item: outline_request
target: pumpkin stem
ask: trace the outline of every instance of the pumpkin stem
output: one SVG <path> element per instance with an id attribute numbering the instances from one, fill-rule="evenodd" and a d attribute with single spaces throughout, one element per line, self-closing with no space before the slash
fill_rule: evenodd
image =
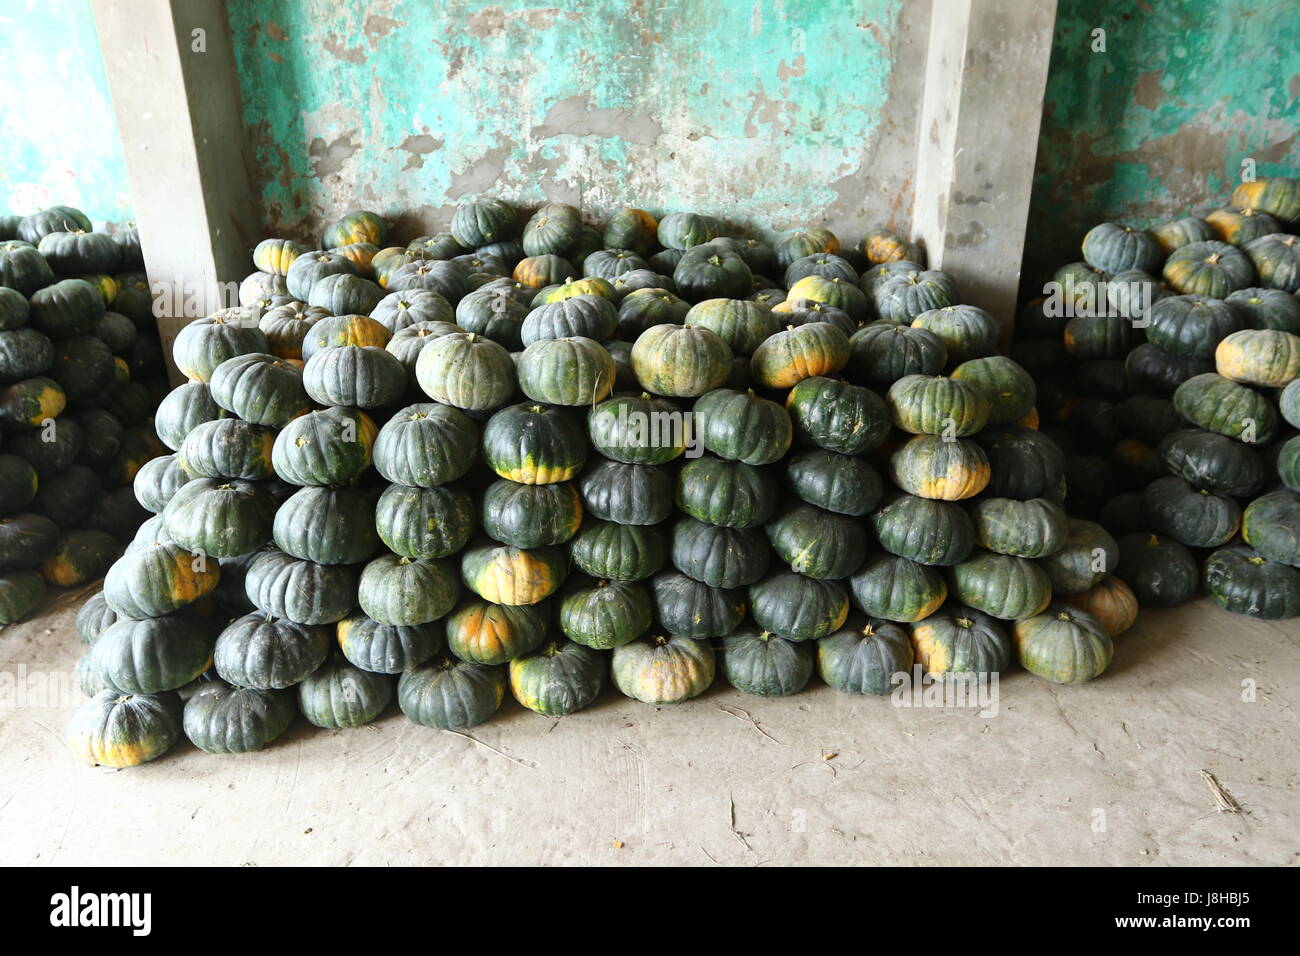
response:
<path id="1" fill-rule="evenodd" d="M 652 639 L 656 646 L 663 646 L 669 643 L 669 638 L 663 635 L 655 635 Z"/>
<path id="2" fill-rule="evenodd" d="M 1066 610 L 1061 610 L 1057 615 L 1058 620 L 1069 622 L 1074 621 L 1074 615 L 1070 612 Z"/>
<path id="3" fill-rule="evenodd" d="M 965 629 L 973 627 L 975 623 L 973 619 L 966 617 L 959 617 L 954 619 L 954 623 L 959 627 Z"/>

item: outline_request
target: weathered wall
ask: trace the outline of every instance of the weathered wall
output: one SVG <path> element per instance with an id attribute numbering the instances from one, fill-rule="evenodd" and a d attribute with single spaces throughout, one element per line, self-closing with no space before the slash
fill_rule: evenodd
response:
<path id="1" fill-rule="evenodd" d="M 0 113 L 0 206 L 24 214 L 53 203 L 67 203 L 82 209 L 94 220 L 119 220 L 131 216 L 126 174 L 89 0 L 0 0 L 0 59 L 5 75 L 5 97 Z"/>
<path id="2" fill-rule="evenodd" d="M 1227 202 L 1245 157 L 1255 158 L 1259 176 L 1300 173 L 1300 20 L 1294 0 L 1118 0 L 1100 6 L 1091 0 L 1060 0 L 1030 218 L 1028 282 L 1045 269 L 1079 257 L 1078 246 L 1085 230 L 1108 218 L 1143 225 L 1215 208 Z M 1092 52 L 1093 29 L 1104 28 L 1106 52 Z"/>
<path id="3" fill-rule="evenodd" d="M 492 3 L 385 0 L 341 4 L 333 0 L 232 0 L 228 8 L 252 154 L 254 188 L 262 195 L 264 225 L 273 231 L 318 233 L 321 222 L 357 205 L 405 218 L 402 231 L 414 233 L 444 227 L 456 198 L 487 191 L 530 203 L 548 198 L 575 202 L 594 215 L 625 204 L 716 212 L 750 226 L 783 228 L 806 221 L 826 222 L 853 238 L 878 221 L 906 227 L 928 3 L 897 0 L 776 0 L 662 3 L 592 0 L 542 8 L 521 0 Z"/>

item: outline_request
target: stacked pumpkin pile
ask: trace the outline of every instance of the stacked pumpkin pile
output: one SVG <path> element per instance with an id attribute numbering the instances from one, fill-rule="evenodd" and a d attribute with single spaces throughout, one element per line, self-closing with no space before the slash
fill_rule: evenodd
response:
<path id="1" fill-rule="evenodd" d="M 47 585 L 72 586 L 100 577 L 146 515 L 136 502 L 129 484 L 140 466 L 160 452 L 148 419 L 165 389 L 161 350 L 135 229 L 95 232 L 85 215 L 72 207 L 58 206 L 24 217 L 0 217 L 0 625 L 20 620 L 40 603 Z"/>
<path id="2" fill-rule="evenodd" d="M 192 379 L 158 410 L 159 434 L 177 453 L 152 463 L 136 480 L 140 501 L 156 512 L 83 614 L 85 704 L 68 731 L 74 751 L 94 762 L 128 766 L 163 754 L 183 732 L 204 751 L 254 751 L 279 736 L 298 708 L 319 727 L 354 727 L 374 719 L 393 699 L 416 724 L 458 730 L 489 719 L 509 689 L 524 706 L 547 715 L 569 714 L 596 699 L 608 673 L 624 695 L 656 704 L 688 700 L 710 686 L 717 670 L 744 692 L 773 696 L 801 691 L 816 668 L 830 685 L 850 693 L 887 694 L 897 671 L 989 675 L 1018 658 L 1035 673 L 1067 683 L 1094 678 L 1111 660 L 1111 638 L 1133 620 L 1089 534 L 1061 510 L 1063 453 L 1034 427 L 1034 382 L 1015 362 L 996 354 L 999 326 L 985 311 L 961 304 L 951 278 L 920 266 L 921 249 L 883 231 L 843 254 L 833 233 L 807 228 L 770 244 L 730 238 L 711 216 L 621 210 L 599 234 L 570 206 L 546 204 L 523 225 L 509 203 L 487 199 L 460 207 L 449 232 L 386 248 L 383 221 L 360 212 L 331 227 L 320 251 L 275 238 L 257 247 L 245 306 L 190 324 L 176 340 L 176 363 Z M 203 676 L 183 708 L 176 690 Z M 1071 604 L 1051 605 L 1054 586 Z"/>
<path id="3" fill-rule="evenodd" d="M 1300 615 L 1300 495 L 1300 325 L 1300 238 L 1290 232 L 1300 221 L 1300 179 L 1270 179 L 1239 185 L 1232 206 L 1140 231 L 1108 222 L 1090 230 L 1083 243 L 1083 259 L 1056 272 L 1057 296 L 1028 303 L 1019 320 L 1019 342 L 1012 352 L 1042 381 L 1040 405 L 1046 428 L 1066 451 L 1070 510 L 1096 517 L 1117 540 L 1120 574 L 1144 606 L 1172 606 L 1191 600 L 1201 589 L 1225 610 L 1271 620 Z M 1062 300 L 1073 306 L 1073 317 L 1056 307 Z"/>

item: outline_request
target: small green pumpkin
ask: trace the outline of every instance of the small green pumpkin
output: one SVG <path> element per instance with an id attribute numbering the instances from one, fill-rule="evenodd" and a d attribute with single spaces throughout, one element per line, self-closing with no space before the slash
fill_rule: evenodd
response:
<path id="1" fill-rule="evenodd" d="M 577 533 L 582 519 L 581 499 L 573 482 L 565 482 L 540 485 L 528 485 L 500 479 L 489 486 L 483 496 L 481 514 L 483 528 L 490 537 L 499 542 L 525 548 L 562 544 Z M 431 527 L 442 529 L 449 523 L 440 511 L 431 517 Z M 457 535 L 458 542 L 452 550 L 458 550 L 468 539 L 473 524 L 468 522 L 464 525 L 464 537 Z M 385 497 L 394 490 L 390 488 Z"/>
<path id="2" fill-rule="evenodd" d="M 1180 415 L 1197 426 L 1248 443 L 1267 443 L 1273 438 L 1278 422 L 1278 416 L 1272 403 L 1262 393 L 1211 372 L 1192 377 L 1179 386 L 1173 396 L 1174 405 Z"/>
<path id="3" fill-rule="evenodd" d="M 840 328 L 824 321 L 798 326 L 790 326 L 766 339 L 754 352 L 750 364 L 754 380 L 763 387 L 775 389 L 792 388 L 807 378 L 837 375 L 848 363 L 851 351 L 848 338 Z"/>
<path id="4" fill-rule="evenodd" d="M 421 389 L 435 401 L 464 410 L 477 412 L 491 410 L 504 404 L 515 390 L 515 366 L 505 348 L 495 342 L 472 333 L 440 335 L 428 343 L 421 352 L 416 364 L 416 378 Z"/>
<path id="5" fill-rule="evenodd" d="M 890 457 L 890 475 L 895 484 L 905 492 L 924 498 L 951 501 L 970 498 L 980 493 L 991 479 L 989 462 L 981 446 L 972 440 L 959 438 L 950 440 L 934 435 L 915 435 L 904 444 Z"/>
<path id="6" fill-rule="evenodd" d="M 881 273 L 866 291 L 872 295 L 877 312 L 881 318 L 910 325 L 922 314 L 950 307 L 959 301 L 958 289 L 952 279 L 940 271 L 925 271 L 905 260 L 890 264 L 899 268 Z M 932 330 L 948 345 L 948 336 L 934 328 Z M 975 354 L 966 354 L 961 359 L 979 357 Z M 918 327 L 930 327 L 924 324 Z"/>
<path id="7" fill-rule="evenodd" d="M 974 526 L 965 510 L 956 503 L 902 494 L 887 502 L 871 519 L 879 544 L 889 553 L 930 566 L 956 565 L 966 560 L 975 544 Z"/>
<path id="8" fill-rule="evenodd" d="M 1131 533 L 1120 538 L 1118 542 L 1119 560 L 1115 572 L 1131 589 L 1142 607 L 1171 607 L 1187 602 L 1195 595 L 1198 585 L 1199 573 L 1195 559 L 1187 548 L 1179 542 L 1148 533 Z"/>
<path id="9" fill-rule="evenodd" d="M 695 397 L 720 387 L 726 382 L 731 370 L 731 351 L 717 334 L 705 328 L 664 324 L 647 328 L 634 343 L 631 355 L 632 368 L 642 387 L 654 394 L 676 397 Z"/>
<path id="10" fill-rule="evenodd" d="M 765 537 L 755 529 L 740 529 L 720 527 L 704 523 L 689 517 L 682 517 L 672 526 L 671 559 L 676 568 L 694 579 L 715 588 L 734 588 L 752 584 L 763 577 L 768 568 L 770 553 Z"/>
<path id="11" fill-rule="evenodd" d="M 1278 289 L 1252 287 L 1232 292 L 1225 300 L 1242 314 L 1245 327 L 1256 329 L 1272 329 L 1300 335 L 1300 298 Z"/>
<path id="12" fill-rule="evenodd" d="M 695 403 L 692 422 L 704 447 L 720 457 L 757 466 L 773 463 L 783 458 L 791 443 L 793 432 L 790 414 L 777 403 L 757 396 L 752 391 L 743 393 L 723 388 L 708 392 Z"/>
<path id="13" fill-rule="evenodd" d="M 712 524 L 740 528 L 756 527 L 767 521 L 776 510 L 779 499 L 779 488 L 771 472 L 750 464 L 705 456 L 688 461 L 677 475 L 676 502 L 679 509 L 697 520 Z"/>
<path id="14" fill-rule="evenodd" d="M 683 325 L 691 306 L 672 292 L 662 287 L 645 287 L 632 290 L 623 299 L 619 306 L 617 330 L 619 337 L 635 342 L 646 330 L 657 325 Z"/>
<path id="15" fill-rule="evenodd" d="M 1168 285 L 1180 294 L 1198 295 L 1221 299 L 1233 292 L 1250 286 L 1255 276 L 1254 267 L 1244 253 L 1233 246 L 1214 240 L 1186 244 L 1170 254 L 1163 267 L 1163 276 Z"/>
<path id="16" fill-rule="evenodd" d="M 1203 570 L 1203 580 L 1206 592 L 1219 606 L 1230 612 L 1268 620 L 1288 619 L 1300 615 L 1300 571 L 1291 566 L 1272 561 L 1247 546 L 1221 547 L 1206 559 Z"/>
<path id="17" fill-rule="evenodd" d="M 202 674 L 212 664 L 214 649 L 212 633 L 192 616 L 174 614 L 142 620 L 123 617 L 107 628 L 92 647 L 90 668 L 98 673 L 104 685 L 128 694 L 153 694 L 182 687 Z"/>
<path id="18" fill-rule="evenodd" d="M 787 506 L 766 525 L 767 536 L 776 555 L 798 573 L 817 579 L 840 579 L 852 574 L 866 557 L 867 541 L 862 521 L 799 502 Z"/>
<path id="19" fill-rule="evenodd" d="M 1219 299 L 1198 295 L 1182 295 L 1163 298 L 1152 306 L 1149 325 L 1146 330 L 1148 340 L 1168 354 L 1187 359 L 1211 360 L 1215 358 L 1216 348 L 1223 339 L 1242 328 L 1242 317 L 1233 306 Z"/>
<path id="20" fill-rule="evenodd" d="M 1261 286 L 1293 293 L 1300 289 L 1300 237 L 1279 232 L 1263 235 L 1246 243 L 1243 249 L 1255 269 Z"/>
<path id="21" fill-rule="evenodd" d="M 199 478 L 185 484 L 173 495 L 162 512 L 162 521 L 169 539 L 181 547 L 193 552 L 201 552 L 211 558 L 233 557 L 253 552 L 270 541 L 276 503 L 263 484 L 241 480 Z"/>
<path id="22" fill-rule="evenodd" d="M 813 645 L 808 642 L 793 642 L 759 629 L 747 628 L 723 638 L 721 653 L 723 674 L 731 685 L 746 694 L 764 697 L 787 696 L 798 692 L 805 687 L 814 669 L 815 657 Z"/>
<path id="23" fill-rule="evenodd" d="M 1002 621 L 973 608 L 954 605 L 913 625 L 911 635 L 916 661 L 926 674 L 933 676 L 944 675 L 981 677 L 1002 672 L 1009 667 L 1012 657 L 1012 641 Z"/>
<path id="24" fill-rule="evenodd" d="M 594 449 L 607 458 L 633 464 L 665 464 L 683 453 L 690 435 L 689 422 L 675 403 L 643 393 L 638 396 L 625 395 L 609 398 L 593 407 L 587 417 L 588 434 Z"/>
<path id="25" fill-rule="evenodd" d="M 673 475 L 665 468 L 648 465 L 637 465 L 599 459 L 592 462 L 579 478 L 578 483 L 585 513 L 597 519 L 632 525 L 646 525 L 657 524 L 667 519 L 673 510 Z"/>
<path id="26" fill-rule="evenodd" d="M 308 359 L 303 370 L 303 385 L 308 396 L 320 405 L 375 409 L 395 404 L 405 394 L 407 383 L 406 370 L 393 354 L 378 346 L 340 346 L 319 350 Z"/>
<path id="27" fill-rule="evenodd" d="M 593 580 L 574 581 L 566 590 L 559 605 L 559 622 L 561 629 L 570 640 L 598 650 L 606 650 L 625 645 L 647 631 L 652 625 L 652 605 L 644 585 L 636 582 Z"/>
<path id="28" fill-rule="evenodd" d="M 949 366 L 955 366 L 971 360 L 995 354 L 1001 333 L 998 323 L 989 313 L 977 307 L 968 305 L 946 304 L 940 307 L 922 311 L 906 321 L 916 328 L 928 330 L 942 341 L 946 350 Z"/>
<path id="29" fill-rule="evenodd" d="M 915 658 L 911 641 L 906 631 L 897 624 L 876 619 L 856 616 L 843 627 L 817 643 L 818 670 L 824 681 L 836 690 L 857 695 L 887 695 L 899 684 L 898 674 L 910 675 Z"/>
<path id="30" fill-rule="evenodd" d="M 304 625 L 332 624 L 349 615 L 357 603 L 357 572 L 348 566 L 326 566 L 294 558 L 279 551 L 272 550 L 257 554 L 246 567 L 244 583 L 248 600 L 266 615 L 283 618 Z"/>
<path id="31" fill-rule="evenodd" d="M 760 628 L 794 641 L 816 640 L 831 634 L 843 625 L 849 612 L 849 598 L 845 586 L 839 581 L 817 579 L 782 570 L 749 587 L 748 594 L 754 620 Z"/>
<path id="32" fill-rule="evenodd" d="M 991 409 L 989 398 L 980 386 L 960 378 L 924 375 L 907 375 L 894 382 L 887 393 L 887 401 L 894 424 L 910 434 L 942 435 L 948 438 L 961 438 L 980 432 L 988 422 Z"/>
<path id="33" fill-rule="evenodd" d="M 112 689 L 100 691 L 77 709 L 66 728 L 66 742 L 74 755 L 88 764 L 121 768 L 136 766 L 161 756 L 168 751 L 181 734 L 182 706 L 179 698 L 172 692 L 154 695 L 128 695 Z"/>
<path id="34" fill-rule="evenodd" d="M 461 557 L 461 574 L 465 584 L 475 593 L 490 603 L 513 605 L 527 605 L 539 603 L 557 590 L 566 573 L 565 556 L 561 550 L 549 547 L 525 549 L 488 542 L 480 542 L 467 548 Z"/>
<path id="35" fill-rule="evenodd" d="M 970 511 L 976 534 L 976 542 L 980 547 L 998 553 L 1033 559 L 1047 557 L 1056 553 L 1067 543 L 1069 520 L 1064 509 L 1059 504 L 1044 498 L 1021 500 L 1006 498 L 986 497 L 972 503 Z"/>
<path id="36" fill-rule="evenodd" d="M 988 496 L 1021 499 L 1050 497 L 1058 493 L 1065 471 L 1066 459 L 1061 449 L 1051 437 L 1029 428 L 1012 426 L 983 431 L 973 439 L 982 447 L 989 462 L 990 478 L 985 490 Z"/>
<path id="37" fill-rule="evenodd" d="M 889 385 L 909 375 L 929 376 L 937 374 L 947 363 L 947 349 L 942 339 L 930 330 L 881 320 L 867 325 L 853 333 L 850 338 L 850 357 L 847 367 L 853 379 L 877 386 Z"/>
<path id="38" fill-rule="evenodd" d="M 279 428 L 312 409 L 304 384 L 302 370 L 289 362 L 264 353 L 250 353 L 229 359 L 214 370 L 210 386 L 211 398 L 217 406 L 250 423 Z"/>
<path id="39" fill-rule="evenodd" d="M 373 458 L 376 471 L 389 482 L 411 486 L 434 487 L 458 480 L 468 471 L 476 455 L 479 437 L 478 427 L 459 409 L 439 404 L 421 403 L 405 407 L 393 414 L 373 439 Z"/>
<path id="40" fill-rule="evenodd" d="M 440 621 L 417 625 L 389 625 L 378 623 L 361 612 L 339 621 L 336 626 L 337 643 L 346 659 L 361 670 L 383 674 L 397 674 L 424 663 L 443 646 L 444 627 Z"/>
<path id="41" fill-rule="evenodd" d="M 955 598 L 996 618 L 1016 620 L 1040 613 L 1051 602 L 1052 584 L 1047 573 L 1035 562 L 1014 556 L 980 551 L 951 569 L 951 589 Z"/>
<path id="42" fill-rule="evenodd" d="M 212 657 L 216 671 L 223 680 L 238 686 L 265 690 L 282 689 L 298 683 L 317 669 L 327 656 L 330 643 L 328 630 L 318 626 L 308 626 L 254 612 L 232 622 L 218 635 Z"/>
<path id="43" fill-rule="evenodd" d="M 708 642 L 680 636 L 656 635 L 637 639 L 612 651 L 611 665 L 614 684 L 626 697 L 657 705 L 683 702 L 699 695 L 711 685 L 715 676 L 716 666 L 714 651 Z"/>
<path id="44" fill-rule="evenodd" d="M 542 340 L 581 337 L 602 341 L 613 337 L 617 326 L 617 309 L 608 298 L 591 294 L 579 294 L 560 300 L 536 305 L 526 316 L 520 328 L 520 340 L 525 347 Z"/>
<path id="45" fill-rule="evenodd" d="M 404 672 L 398 682 L 397 697 L 400 710 L 414 723 L 431 728 L 457 731 L 464 730 L 485 722 L 498 710 L 504 697 L 506 682 L 505 668 L 461 661 L 448 654 L 440 654 L 424 664 Z"/>
<path id="46" fill-rule="evenodd" d="M 987 423 L 994 426 L 1015 424 L 1025 418 L 1034 408 L 1037 392 L 1034 380 L 1019 364 L 1006 356 L 996 355 L 966 361 L 953 370 L 952 377 L 956 380 L 968 382 L 987 399 L 989 410 Z"/>
<path id="47" fill-rule="evenodd" d="M 668 546 L 664 531 L 657 526 L 623 525 L 588 518 L 572 542 L 570 556 L 574 564 L 593 577 L 617 580 L 642 580 L 657 572 L 666 563 Z"/>
<path id="48" fill-rule="evenodd" d="M 734 355 L 751 355 L 766 339 L 779 332 L 780 322 L 771 310 L 755 302 L 742 299 L 715 298 L 704 300 L 691 307 L 681 320 L 684 324 L 709 330 L 718 335 Z"/>
<path id="49" fill-rule="evenodd" d="M 883 495 L 883 483 L 878 473 L 862 458 L 817 448 L 797 452 L 787 458 L 785 466 L 786 478 L 790 488 L 798 498 L 812 505 L 840 514 L 862 517 L 874 510 Z"/>
<path id="50" fill-rule="evenodd" d="M 283 501 L 274 516 L 272 534 L 275 544 L 281 551 L 301 559 L 328 565 L 357 564 L 368 560 L 380 545 L 376 530 L 380 517 L 373 498 L 352 488 L 303 487 Z M 471 513 L 467 495 L 462 505 L 462 514 Z M 468 528 L 461 542 L 468 539 Z"/>
<path id="51" fill-rule="evenodd" d="M 184 705 L 182 724 L 186 737 L 203 752 L 214 754 L 228 754 L 253 752 L 264 748 L 282 735 L 296 716 L 293 696 L 285 691 L 265 690 L 235 686 L 218 679 L 204 681 Z"/>
<path id="52" fill-rule="evenodd" d="M 391 677 L 367 671 L 354 666 L 339 652 L 330 655 L 321 666 L 299 683 L 297 690 L 299 708 L 309 723 L 321 728 L 338 729 L 364 726 L 377 718 L 394 698 L 394 683 Z"/>
<path id="53" fill-rule="evenodd" d="M 1139 609 L 1137 597 L 1124 581 L 1114 574 L 1109 574 L 1087 591 L 1069 596 L 1065 603 L 1096 618 L 1105 632 L 1113 638 L 1126 631 L 1135 623 Z"/>
<path id="54" fill-rule="evenodd" d="M 539 648 L 546 637 L 548 620 L 544 605 L 500 605 L 467 596 L 446 619 L 447 649 L 461 660 L 489 665 L 500 664 Z"/>
<path id="55" fill-rule="evenodd" d="M 719 637 L 731 632 L 742 622 L 745 611 L 744 592 L 738 589 L 725 589 L 713 588 L 676 571 L 664 571 L 654 576 L 650 583 L 651 595 L 657 621 L 666 632 L 677 637 L 698 638 Z"/>
<path id="56" fill-rule="evenodd" d="M 874 450 L 885 440 L 889 429 L 890 415 L 884 401 L 874 392 L 864 387 L 820 376 L 802 380 L 789 392 L 786 405 L 799 438 L 828 450 L 849 455 L 862 455 Z"/>
<path id="57" fill-rule="evenodd" d="M 272 450 L 271 461 L 276 474 L 282 480 L 294 485 L 345 485 L 355 482 L 370 465 L 377 432 L 374 422 L 363 412 L 348 408 L 329 408 L 298 417 L 283 428 L 276 437 Z"/>
<path id="58" fill-rule="evenodd" d="M 511 690 L 517 701 L 526 708 L 546 716 L 566 716 L 589 705 L 598 697 L 603 685 L 606 666 L 603 655 L 587 646 L 562 639 L 550 640 L 535 652 L 517 657 L 510 662 L 508 670 Z"/>
<path id="59" fill-rule="evenodd" d="M 1070 518 L 1064 543 L 1054 552 L 1042 560 L 1041 567 L 1046 571 L 1056 595 L 1068 595 L 1084 592 L 1093 587 L 1116 568 L 1119 558 L 1118 544 L 1108 531 L 1098 523 L 1083 519 Z"/>
<path id="60" fill-rule="evenodd" d="M 1222 376 L 1240 383 L 1265 387 L 1281 388 L 1300 377 L 1300 336 L 1283 331 L 1264 329 L 1258 330 L 1248 329 L 1230 333 L 1218 342 L 1214 355 L 1217 373 Z"/>
<path id="61" fill-rule="evenodd" d="M 1062 684 L 1082 683 L 1100 676 L 1113 658 L 1113 642 L 1098 620 L 1087 613 L 1066 605 L 1054 604 L 1038 614 L 1016 622 L 1014 631 L 1018 660 L 1025 669 L 1038 676 Z"/>
<path id="62" fill-rule="evenodd" d="M 110 568 L 104 583 L 104 601 L 119 616 L 140 619 L 164 616 L 193 604 L 216 589 L 220 573 L 217 561 L 209 560 L 170 542 L 154 542 L 146 546 L 131 549 Z"/>
<path id="63" fill-rule="evenodd" d="M 525 402 L 500 410 L 489 419 L 483 430 L 482 449 L 485 462 L 500 477 L 522 484 L 548 484 L 570 480 L 582 469 L 586 454 L 586 441 L 581 428 L 570 413 L 564 409 Z"/>
<path id="64" fill-rule="evenodd" d="M 1300 566 L 1300 496 L 1288 490 L 1278 490 L 1257 498 L 1247 506 L 1242 516 L 1242 537 L 1261 555 L 1267 559 L 1291 566 Z"/>
<path id="65" fill-rule="evenodd" d="M 178 368 L 191 380 L 208 382 L 216 368 L 229 359 L 238 355 L 270 352 L 270 345 L 264 333 L 255 325 L 246 325 L 244 317 L 236 312 L 227 312 L 196 320 L 182 327 L 172 346 L 173 358 Z"/>
<path id="66" fill-rule="evenodd" d="M 583 337 L 535 341 L 519 356 L 517 368 L 519 389 L 532 401 L 564 406 L 589 406 L 598 403 L 611 393 L 616 377 L 616 367 L 611 354 L 600 342 Z"/>
<path id="67" fill-rule="evenodd" d="M 1286 222 L 1292 222 L 1300 218 L 1300 180 L 1288 177 L 1268 177 L 1241 183 L 1234 189 L 1232 200 L 1234 206 L 1266 213 Z"/>
<path id="68" fill-rule="evenodd" d="M 369 617 L 383 624 L 399 626 L 411 626 L 429 623 L 447 614 L 455 604 L 460 592 L 460 583 L 451 564 L 443 559 L 414 559 L 388 554 L 374 558 L 362 569 L 356 595 L 357 603 Z"/>
<path id="69" fill-rule="evenodd" d="M 234 418 L 223 418 L 199 424 L 190 431 L 178 452 L 178 460 L 185 471 L 196 477 L 216 479 L 229 479 L 264 480 L 274 476 L 272 456 L 276 433 L 273 429 Z"/>
<path id="70" fill-rule="evenodd" d="M 925 619 L 942 606 L 947 596 L 947 587 L 942 574 L 935 569 L 898 556 L 883 553 L 871 556 L 849 580 L 855 604 L 871 617 L 908 623 Z"/>
<path id="71" fill-rule="evenodd" d="M 46 593 L 45 581 L 38 572 L 31 570 L 18 570 L 0 573 L 0 625 L 12 624 L 24 617 L 39 605 Z"/>
<path id="72" fill-rule="evenodd" d="M 1162 251 L 1156 238 L 1147 231 L 1133 228 L 1116 223 L 1107 222 L 1094 227 L 1085 235 L 1082 246 L 1083 259 L 1090 265 L 1104 272 L 1115 273 L 1136 269 L 1151 272 L 1159 266 L 1163 257 Z"/>
<path id="73" fill-rule="evenodd" d="M 1181 477 L 1172 475 L 1156 479 L 1146 487 L 1143 498 L 1144 506 L 1149 517 L 1152 529 L 1190 547 L 1212 548 L 1224 545 L 1236 535 L 1241 524 L 1241 509 L 1232 498 L 1197 488 Z"/>

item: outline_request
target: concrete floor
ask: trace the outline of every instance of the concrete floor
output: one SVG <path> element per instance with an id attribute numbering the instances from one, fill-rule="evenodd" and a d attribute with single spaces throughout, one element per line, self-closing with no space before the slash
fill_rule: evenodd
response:
<path id="1" fill-rule="evenodd" d="M 1145 613 L 1137 627 L 1119 640 L 1115 662 L 1103 678 L 1082 687 L 1057 687 L 1018 670 L 1003 679 L 997 716 L 985 719 L 971 710 L 903 708 L 818 687 L 790 699 L 765 701 L 719 686 L 685 706 L 657 709 L 627 700 L 611 689 L 589 710 L 556 722 L 508 703 L 497 717 L 465 737 L 411 725 L 395 709 L 370 728 L 321 732 L 299 721 L 286 737 L 261 754 L 211 757 L 183 742 L 162 760 L 124 772 L 78 766 L 62 746 L 62 728 L 78 697 L 55 702 L 0 700 L 0 863 L 45 865 L 556 864 L 780 865 L 785 864 L 1295 864 L 1300 856 L 1300 763 L 1297 759 L 1300 626 L 1247 621 L 1201 603 L 1173 611 Z M 71 625 L 80 600 L 65 594 L 29 621 L 0 630 L 0 674 L 69 673 L 82 647 Z M 1209 770 L 1245 812 L 1220 813 L 1202 771 Z M 1243 681 L 1255 681 L 1254 701 L 1243 701 Z"/>

